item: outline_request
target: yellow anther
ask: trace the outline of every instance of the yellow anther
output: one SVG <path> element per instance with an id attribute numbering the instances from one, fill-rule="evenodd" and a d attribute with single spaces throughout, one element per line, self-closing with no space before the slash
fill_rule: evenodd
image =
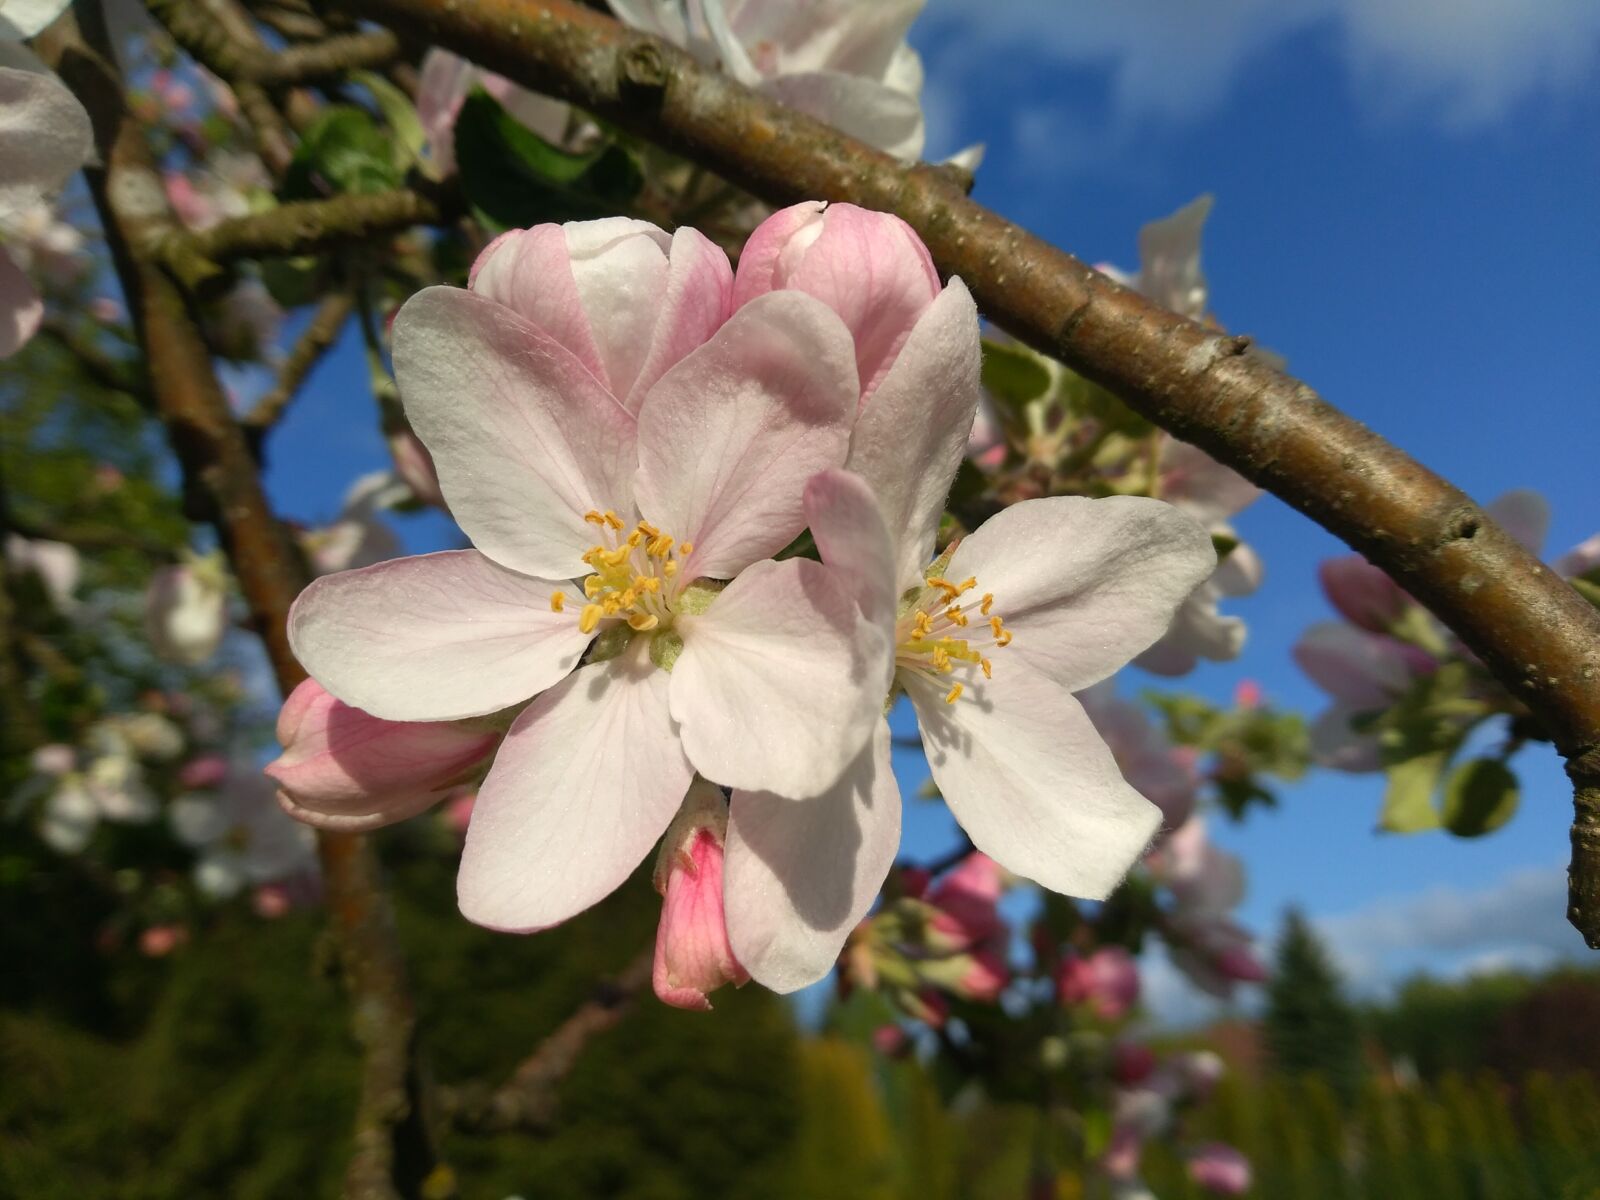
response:
<path id="1" fill-rule="evenodd" d="M 556 590 L 551 593 L 550 600 L 550 607 L 552 612 L 556 613 L 560 613 L 564 611 L 565 595 L 562 591 Z"/>
<path id="2" fill-rule="evenodd" d="M 603 526 L 607 523 L 605 515 L 596 510 L 590 510 L 585 514 L 584 518 L 587 522 Z"/>
<path id="3" fill-rule="evenodd" d="M 605 552 L 600 556 L 605 565 L 613 568 L 622 565 L 630 556 L 630 547 L 624 545 L 610 551 Z"/>
<path id="4" fill-rule="evenodd" d="M 585 594 L 588 598 L 592 599 L 603 589 L 604 585 L 599 575 L 590 575 L 584 579 L 583 585 Z"/>
<path id="5" fill-rule="evenodd" d="M 962 695 L 964 688 L 962 683 L 956 682 L 952 687 L 945 697 L 946 704 L 954 704 L 958 698 Z"/>
<path id="6" fill-rule="evenodd" d="M 637 528 L 651 538 L 656 538 L 660 536 L 660 530 L 649 523 L 645 521 L 641 520 L 638 524 Z"/>
<path id="7" fill-rule="evenodd" d="M 990 615 L 990 611 L 994 602 L 994 597 L 992 593 L 985 593 L 980 606 L 980 614 L 986 617 Z"/>
<path id="8" fill-rule="evenodd" d="M 950 655 L 943 646 L 935 646 L 932 656 L 932 664 L 934 669 L 942 673 L 948 673 L 953 670 Z"/>
<path id="9" fill-rule="evenodd" d="M 657 615 L 646 613 L 633 613 L 628 619 L 629 626 L 636 631 L 647 631 L 655 628 L 659 623 Z"/>
<path id="10" fill-rule="evenodd" d="M 581 613 L 579 623 L 580 631 L 586 634 L 594 631 L 603 615 L 605 615 L 604 611 L 600 605 L 591 603 L 585 606 Z"/>
<path id="11" fill-rule="evenodd" d="M 1013 636 L 1009 630 L 1002 630 L 996 639 L 996 645 L 1003 648 L 1011 643 Z"/>
<path id="12" fill-rule="evenodd" d="M 691 542 L 686 541 L 679 544 L 678 550 L 680 557 L 687 557 L 693 553 L 694 547 Z"/>
<path id="13" fill-rule="evenodd" d="M 980 658 L 979 661 L 982 671 L 986 679 L 992 678 L 992 665 L 990 660 L 986 658 Z"/>
<path id="14" fill-rule="evenodd" d="M 663 563 L 662 570 L 664 575 L 669 578 L 674 577 L 678 570 L 678 563 L 674 561 L 668 561 Z"/>
<path id="15" fill-rule="evenodd" d="M 994 636 L 997 639 L 1005 632 L 1001 616 L 996 615 L 990 617 L 989 623 Z"/>
<path id="16" fill-rule="evenodd" d="M 614 530 L 619 531 L 625 527 L 625 524 L 615 512 L 611 510 L 607 510 L 603 515 L 604 522 Z"/>
<path id="17" fill-rule="evenodd" d="M 966 627 L 969 623 L 969 619 L 962 611 L 959 605 L 952 605 L 945 610 L 944 616 L 958 627 Z"/>
<path id="18" fill-rule="evenodd" d="M 675 539 L 668 535 L 657 534 L 647 547 L 647 555 L 658 558 L 666 558 L 670 552 Z"/>

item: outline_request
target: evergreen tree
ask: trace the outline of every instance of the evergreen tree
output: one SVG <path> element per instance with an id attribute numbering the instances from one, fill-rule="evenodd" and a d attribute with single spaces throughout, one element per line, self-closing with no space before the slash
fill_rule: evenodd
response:
<path id="1" fill-rule="evenodd" d="M 1275 1068 L 1288 1075 L 1320 1074 L 1346 1102 L 1354 1097 L 1362 1072 L 1360 1025 L 1355 1008 L 1344 997 L 1342 979 L 1321 942 L 1299 911 L 1290 910 L 1276 950 L 1274 974 L 1268 989 L 1269 1002 L 1264 1027 L 1265 1040 Z"/>

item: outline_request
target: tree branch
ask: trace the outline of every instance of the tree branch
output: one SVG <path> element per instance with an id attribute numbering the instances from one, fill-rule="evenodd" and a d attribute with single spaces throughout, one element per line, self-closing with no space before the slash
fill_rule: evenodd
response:
<path id="1" fill-rule="evenodd" d="M 501 1086 L 492 1090 L 478 1085 L 441 1090 L 441 1107 L 448 1110 L 455 1126 L 478 1133 L 493 1133 L 516 1129 L 538 1131 L 550 1128 L 557 1112 L 559 1084 L 571 1073 L 589 1039 L 618 1025 L 651 978 L 653 950 L 647 950 L 634 959 L 615 980 L 600 985 L 591 998 L 552 1032 Z"/>
<path id="2" fill-rule="evenodd" d="M 101 163 L 86 175 L 149 367 L 153 397 L 192 494 L 206 502 L 280 684 L 285 693 L 305 678 L 286 637 L 287 610 L 308 578 L 288 534 L 269 508 L 249 450 L 215 375 L 203 340 L 178 288 L 166 274 L 136 252 L 151 222 L 169 222 L 156 169 L 136 124 L 128 115 L 97 3 L 79 4 L 94 50 L 78 37 L 65 18 L 38 45 L 92 116 Z M 362 837 L 322 833 L 318 840 L 330 913 L 338 933 L 344 977 L 354 1009 L 354 1034 L 364 1050 L 363 1078 L 345 1195 L 353 1200 L 391 1200 L 418 1195 L 434 1163 L 414 1060 L 415 1019 L 391 912 L 379 885 L 376 859 Z"/>
<path id="3" fill-rule="evenodd" d="M 310 322 L 290 352 L 281 369 L 274 387 L 257 402 L 243 419 L 247 435 L 259 437 L 280 420 L 311 372 L 334 343 L 354 307 L 354 297 L 349 291 L 340 290 L 329 294 L 321 300 Z"/>
<path id="4" fill-rule="evenodd" d="M 1172 315 L 969 199 L 939 169 L 897 161 L 698 64 L 688 55 L 568 0 L 337 0 L 338 5 L 428 44 L 439 44 L 528 87 L 575 102 L 626 129 L 683 154 L 770 202 L 820 198 L 896 213 L 917 229 L 944 274 L 962 276 L 990 320 L 1116 393 L 1145 417 L 1204 449 L 1308 515 L 1374 561 L 1440 616 L 1538 718 L 1567 759 L 1577 802 L 1569 916 L 1592 946 L 1600 947 L 1600 614 L 1498 527 L 1463 493 L 1324 401 L 1306 384 L 1245 353 L 1247 342 Z"/>

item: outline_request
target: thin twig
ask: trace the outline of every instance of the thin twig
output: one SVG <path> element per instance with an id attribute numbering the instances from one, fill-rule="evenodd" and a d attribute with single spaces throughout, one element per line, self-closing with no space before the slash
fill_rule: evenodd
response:
<path id="1" fill-rule="evenodd" d="M 273 388 L 260 398 L 242 420 L 248 434 L 259 436 L 281 419 L 308 376 L 337 339 L 353 308 L 354 300 L 350 291 L 340 290 L 329 294 L 321 300 L 311 320 L 286 358 Z"/>
<path id="2" fill-rule="evenodd" d="M 1567 760 L 1576 800 L 1569 916 L 1593 946 L 1600 947 L 1600 613 L 1490 520 L 1465 494 L 1324 401 L 1309 386 L 1245 351 L 1249 343 L 1169 313 L 969 199 L 947 174 L 926 166 L 909 167 L 699 64 L 686 53 L 567 0 L 340 0 L 338 5 L 424 43 L 441 45 L 532 89 L 567 99 L 619 126 L 679 153 L 772 203 L 821 198 L 897 213 L 919 232 L 943 273 L 962 277 L 991 321 L 1113 391 L 1148 419 L 1202 448 L 1307 514 L 1374 561 L 1440 616 L 1544 725 Z"/>
<path id="3" fill-rule="evenodd" d="M 651 979 L 652 951 L 646 951 L 633 960 L 616 979 L 598 987 L 596 993 L 541 1042 L 534 1052 L 518 1066 L 509 1079 L 497 1088 L 465 1086 L 441 1091 L 441 1102 L 457 1127 L 484 1134 L 517 1129 L 539 1131 L 551 1127 L 558 1109 L 558 1087 L 571 1072 L 591 1038 L 616 1026 Z"/>
<path id="4" fill-rule="evenodd" d="M 267 502 L 251 453 L 214 373 L 204 342 L 173 280 L 136 252 L 149 222 L 170 222 L 170 215 L 151 212 L 161 194 L 150 153 L 126 105 L 97 2 L 85 0 L 77 6 L 94 49 L 78 37 L 70 19 L 60 20 L 38 46 L 87 109 L 95 126 L 100 164 L 85 172 L 147 361 L 155 399 L 191 493 L 204 498 L 282 689 L 286 692 L 305 678 L 287 640 L 286 616 L 308 576 L 293 543 Z M 358 836 L 321 833 L 318 840 L 328 905 L 339 939 L 344 978 L 352 1002 L 354 1033 L 364 1052 L 359 1106 L 345 1192 L 349 1200 L 394 1200 L 419 1194 L 436 1161 L 415 1061 L 415 1016 L 391 912 L 379 882 L 377 862 L 367 842 Z"/>

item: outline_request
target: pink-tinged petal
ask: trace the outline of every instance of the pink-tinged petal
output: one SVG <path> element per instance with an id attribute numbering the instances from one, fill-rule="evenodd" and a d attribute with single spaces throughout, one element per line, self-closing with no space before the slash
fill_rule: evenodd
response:
<path id="1" fill-rule="evenodd" d="M 1540 492 L 1530 489 L 1516 489 L 1502 495 L 1484 507 L 1484 511 L 1512 537 L 1536 556 L 1540 554 L 1547 536 L 1551 517 L 1549 505 Z"/>
<path id="2" fill-rule="evenodd" d="M 503 565 L 531 575 L 560 579 L 582 573 L 581 555 L 597 540 L 585 512 L 612 509 L 626 515 L 631 506 L 636 424 L 571 353 L 513 311 L 478 294 L 448 287 L 431 287 L 413 296 L 400 311 L 394 326 L 394 362 L 407 418 L 433 457 L 450 511 L 478 549 Z"/>
<path id="3" fill-rule="evenodd" d="M 276 728 L 284 752 L 264 769 L 279 785 L 281 805 L 307 823 L 328 828 L 365 829 L 400 821 L 438 802 L 490 756 L 501 737 L 497 731 L 455 723 L 383 721 L 337 700 L 312 679 L 304 680 L 285 701 Z"/>
<path id="4" fill-rule="evenodd" d="M 1349 773 L 1373 773 L 1383 769 L 1382 745 L 1375 733 L 1358 731 L 1351 722 L 1361 711 L 1372 711 L 1372 705 L 1364 709 L 1337 702 L 1317 718 L 1308 729 L 1311 758 L 1320 765 Z"/>
<path id="5" fill-rule="evenodd" d="M 1161 498 L 1185 511 L 1208 529 L 1226 521 L 1260 497 L 1261 489 L 1199 448 L 1175 438 L 1167 438 L 1161 457 Z"/>
<path id="6" fill-rule="evenodd" d="M 1191 1152 L 1187 1165 L 1190 1178 L 1200 1187 L 1216 1195 L 1239 1196 L 1246 1194 L 1252 1186 L 1252 1171 L 1249 1159 L 1237 1149 L 1219 1142 L 1201 1144 Z"/>
<path id="7" fill-rule="evenodd" d="M 636 487 L 640 512 L 668 534 L 695 545 L 681 578 L 727 578 L 787 545 L 803 526 L 802 489 L 813 473 L 843 464 L 856 402 L 856 379 L 848 332 L 819 301 L 792 291 L 762 297 L 739 311 L 707 342 L 668 371 L 647 395 L 639 415 L 639 470 Z"/>
<path id="8" fill-rule="evenodd" d="M 981 352 L 977 310 L 961 280 L 955 278 L 917 323 L 890 370 L 861 413 L 854 432 L 846 467 L 866 480 L 878 498 L 887 526 L 899 536 L 893 575 L 896 596 L 920 582 L 922 568 L 931 560 L 947 494 L 963 457 L 979 400 Z"/>
<path id="9" fill-rule="evenodd" d="M 921 157 L 926 136 L 921 106 L 916 97 L 873 80 L 836 71 L 813 71 L 781 76 L 765 83 L 761 89 L 778 100 L 907 163 Z"/>
<path id="10" fill-rule="evenodd" d="M 478 74 L 477 68 L 465 59 L 450 52 L 434 47 L 424 56 L 419 73 L 416 96 L 417 115 L 429 145 L 430 158 L 441 175 L 448 175 L 455 167 L 453 128 L 463 103 Z"/>
<path id="11" fill-rule="evenodd" d="M 823 201 L 805 201 L 775 212 L 752 232 L 740 254 L 733 291 L 733 305 L 736 310 L 759 296 L 786 287 L 788 277 L 795 269 L 800 259 L 822 233 L 823 213 L 829 206 Z"/>
<path id="12" fill-rule="evenodd" d="M 674 817 L 694 775 L 668 713 L 668 674 L 651 665 L 641 640 L 620 657 L 585 667 L 535 701 L 513 724 L 478 795 L 467 834 L 458 880 L 458 900 L 463 916 L 477 924 L 504 931 L 530 932 L 563 922 L 610 894 L 638 866 Z"/>
<path id="13" fill-rule="evenodd" d="M 1147 224 L 1139 232 L 1141 271 L 1137 284 L 1138 290 L 1158 304 L 1192 320 L 1204 316 L 1208 297 L 1207 285 L 1201 266 L 1201 237 L 1204 225 L 1215 199 L 1207 193 L 1167 217 Z"/>
<path id="14" fill-rule="evenodd" d="M 42 320 L 44 302 L 27 277 L 0 246 L 0 359 L 7 358 L 14 354 L 34 336 Z"/>
<path id="15" fill-rule="evenodd" d="M 789 993 L 819 980 L 832 969 L 849 934 L 871 908 L 893 862 L 900 838 L 900 796 L 891 767 L 891 736 L 887 722 L 880 718 L 872 738 L 835 785 L 816 797 L 797 801 L 767 792 L 735 791 L 730 809 L 725 890 L 729 936 L 739 960 L 759 983 L 775 991 Z"/>
<path id="16" fill-rule="evenodd" d="M 644 397 L 667 370 L 711 338 L 732 313 L 733 270 L 724 251 L 696 230 L 683 226 L 673 234 L 665 286 L 648 352 L 624 400 L 626 408 L 637 414 Z"/>
<path id="17" fill-rule="evenodd" d="M 807 482 L 803 496 L 806 521 L 811 530 L 823 563 L 835 574 L 857 602 L 868 621 L 892 627 L 897 594 L 890 568 L 894 549 L 887 525 L 871 488 L 860 477 L 840 468 L 818 473 Z"/>
<path id="18" fill-rule="evenodd" d="M 5 164 L 0 174 L 0 217 L 19 213 L 53 196 L 92 154 L 93 134 L 87 113 L 71 92 L 52 74 L 0 66 L 0 161 Z"/>
<path id="19" fill-rule="evenodd" d="M 1413 603 L 1405 592 L 1384 572 L 1359 555 L 1352 554 L 1325 560 L 1318 567 L 1319 581 L 1330 603 L 1349 622 L 1370 632 L 1385 633 Z"/>
<path id="20" fill-rule="evenodd" d="M 727 803 L 715 786 L 696 778 L 682 808 L 664 837 L 654 880 L 664 899 L 656 938 L 652 981 L 657 997 L 671 1006 L 700 1011 L 712 1010 L 707 994 L 730 982 L 740 987 L 751 977 L 738 960 L 731 945 L 724 910 L 724 846 L 727 829 Z"/>
<path id="21" fill-rule="evenodd" d="M 71 0 L 5 0 L 0 5 L 0 40 L 9 41 L 34 38 L 69 7 Z"/>
<path id="22" fill-rule="evenodd" d="M 652 337 L 667 287 L 669 235 L 648 222 L 622 217 L 567 223 L 563 228 L 576 289 L 604 368 L 603 378 L 619 401 L 628 396 L 651 347 Z"/>
<path id="23" fill-rule="evenodd" d="M 1384 635 L 1372 634 L 1338 622 L 1321 622 L 1308 627 L 1291 652 L 1298 666 L 1319 686 L 1337 700 L 1358 708 L 1383 709 L 1410 686 L 1412 679 L 1432 668 L 1434 662 L 1415 648 Z"/>
<path id="24" fill-rule="evenodd" d="M 488 714 L 525 700 L 565 677 L 575 666 L 590 638 L 579 630 L 576 612 L 553 613 L 550 596 L 563 585 L 521 575 L 474 551 L 451 551 L 394 560 L 317 579 L 299 596 L 289 615 L 289 636 L 296 655 L 316 681 L 345 703 L 390 721 L 451 720 Z"/>
<path id="25" fill-rule="evenodd" d="M 1074 696 L 1023 661 L 996 658 L 992 681 L 974 677 L 955 703 L 946 703 L 946 683 L 923 672 L 901 672 L 899 678 L 915 706 L 932 774 L 954 816 L 978 848 L 1007 869 L 1061 894 L 1097 899 L 1107 896 L 1142 854 L 1161 822 L 1161 812 L 1123 780 L 1115 761 Z"/>
<path id="26" fill-rule="evenodd" d="M 1241 618 L 1221 614 L 1218 607 L 1223 591 L 1217 582 L 1222 570 L 1221 566 L 1212 577 L 1196 589 L 1182 604 L 1162 638 L 1132 661 L 1150 673 L 1174 678 L 1193 671 L 1201 659 L 1217 662 L 1233 660 L 1241 654 L 1247 638 L 1247 627 Z"/>
<path id="27" fill-rule="evenodd" d="M 524 230 L 513 230 L 499 236 L 477 257 L 468 279 L 471 290 L 510 308 L 566 348 L 604 386 L 608 380 L 574 276 L 564 226 L 547 224 Z"/>
<path id="28" fill-rule="evenodd" d="M 826 566 L 808 559 L 760 562 L 741 573 L 701 616 L 680 616 L 676 624 L 685 645 L 671 673 L 672 716 L 679 722 L 688 757 L 702 774 L 727 786 L 800 798 L 815 796 L 836 784 L 878 725 L 892 670 L 889 635 L 865 621 L 852 597 Z"/>
<path id="29" fill-rule="evenodd" d="M 1105 1020 L 1120 1020 L 1137 1004 L 1141 989 L 1137 963 L 1123 946 L 1104 947 L 1085 958 L 1069 953 L 1063 957 L 1057 975 L 1057 992 L 1059 1001 L 1066 1005 L 1088 1004 L 1097 1016 Z"/>
<path id="30" fill-rule="evenodd" d="M 1587 576 L 1600 566 L 1600 532 L 1580 543 L 1553 564 L 1555 571 L 1563 578 L 1570 579 Z"/>
<path id="31" fill-rule="evenodd" d="M 977 592 L 994 594 L 993 610 L 1015 634 L 1003 656 L 1026 658 L 1030 665 L 1070 691 L 1080 690 L 1110 675 L 1160 638 L 1187 597 L 1210 575 L 1217 561 L 1209 533 L 1173 506 L 1138 496 L 1098 499 L 1056 497 L 1020 502 L 1000 512 L 959 544 L 945 575 L 955 580 L 977 577 Z"/>

